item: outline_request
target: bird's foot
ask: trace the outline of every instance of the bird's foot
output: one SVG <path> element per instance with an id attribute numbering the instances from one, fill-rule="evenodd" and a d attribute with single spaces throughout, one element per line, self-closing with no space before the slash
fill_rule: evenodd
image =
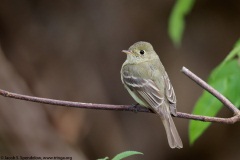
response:
<path id="1" fill-rule="evenodd" d="M 138 112 L 138 107 L 139 103 L 134 104 L 130 105 L 133 107 L 133 112 L 136 113 Z"/>

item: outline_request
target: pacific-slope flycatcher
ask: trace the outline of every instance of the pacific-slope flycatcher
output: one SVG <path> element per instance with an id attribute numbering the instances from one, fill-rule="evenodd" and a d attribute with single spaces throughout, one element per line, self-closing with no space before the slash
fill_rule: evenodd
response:
<path id="1" fill-rule="evenodd" d="M 182 148 L 183 144 L 172 119 L 171 114 L 176 115 L 176 97 L 172 86 L 164 67 L 161 62 L 158 56 L 154 50 L 151 44 L 147 42 L 141 42 L 141 41 L 134 44 L 127 50 L 121 51 L 127 54 L 127 59 L 123 64 L 121 70 L 121 79 L 125 87 L 136 102 L 143 106 L 151 108 L 155 112 L 159 115 L 164 125 L 166 132 L 168 140 L 169 146 L 172 148 Z"/>

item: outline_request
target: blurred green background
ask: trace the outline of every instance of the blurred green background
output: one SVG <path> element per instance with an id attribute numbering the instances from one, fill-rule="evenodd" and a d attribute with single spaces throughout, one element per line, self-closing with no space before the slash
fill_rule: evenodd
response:
<path id="1" fill-rule="evenodd" d="M 174 0 L 152 0 L 144 1 L 130 0 L 113 1 L 103 0 L 50 0 L 0 0 L 0 88 L 23 94 L 73 101 L 116 104 L 131 104 L 135 103 L 124 88 L 120 79 L 120 68 L 126 57 L 120 50 L 126 49 L 135 42 L 142 40 L 152 43 L 167 71 L 174 87 L 178 102 L 177 105 L 178 111 L 191 113 L 194 105 L 203 90 L 179 72 L 184 65 L 206 81 L 211 70 L 215 67 L 225 58 L 240 35 L 240 1 L 230 1 L 206 0 L 196 1 L 192 10 L 186 18 L 186 26 L 180 48 L 176 49 L 168 34 L 168 20 L 175 2 Z M 70 156 L 77 160 L 91 160 L 107 156 L 112 157 L 118 153 L 128 150 L 136 150 L 144 153 L 144 155 L 133 156 L 129 159 L 165 160 L 178 159 L 203 159 L 207 160 L 230 159 L 239 159 L 239 124 L 230 125 L 214 124 L 195 142 L 193 146 L 189 146 L 188 135 L 188 120 L 173 118 L 185 147 L 181 150 L 169 148 L 162 123 L 155 114 L 88 110 L 45 105 L 4 98 L 0 96 L 0 155 L 43 156 Z M 218 115 L 225 117 L 231 116 L 231 112 L 224 108 Z"/>

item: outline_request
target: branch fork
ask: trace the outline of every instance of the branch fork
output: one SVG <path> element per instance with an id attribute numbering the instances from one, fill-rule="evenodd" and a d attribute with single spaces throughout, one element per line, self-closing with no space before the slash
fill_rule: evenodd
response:
<path id="1" fill-rule="evenodd" d="M 66 101 L 37 97 L 24 95 L 11 92 L 3 90 L 0 89 L 0 95 L 6 97 L 11 98 L 28 101 L 46 104 L 62 106 L 69 107 L 82 108 L 89 109 L 108 110 L 125 111 L 142 112 L 151 113 L 155 113 L 150 109 L 137 105 L 138 106 L 126 105 L 122 105 L 100 104 L 86 103 L 78 102 Z M 188 77 L 195 82 L 201 87 L 217 98 L 217 99 L 221 101 L 223 105 L 225 105 L 229 110 L 233 112 L 233 116 L 229 118 L 225 118 L 213 117 L 198 115 L 188 114 L 190 113 L 177 112 L 177 114 L 175 117 L 195 120 L 207 122 L 215 122 L 228 124 L 232 124 L 237 122 L 240 121 L 240 113 L 239 109 L 235 106 L 224 96 L 196 75 L 193 73 L 188 69 L 184 67 L 183 67 L 181 71 Z"/>

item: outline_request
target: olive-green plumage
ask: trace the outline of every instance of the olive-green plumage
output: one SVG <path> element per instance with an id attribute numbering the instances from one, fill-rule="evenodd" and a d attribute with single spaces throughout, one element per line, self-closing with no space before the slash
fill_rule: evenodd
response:
<path id="1" fill-rule="evenodd" d="M 127 54 L 127 59 L 123 64 L 121 70 L 121 79 L 125 87 L 136 102 L 143 106 L 151 108 L 155 112 L 159 115 L 164 125 L 166 132 L 169 144 L 171 148 L 183 148 L 182 142 L 177 131 L 171 116 L 171 114 L 176 115 L 176 99 L 174 91 L 164 67 L 161 62 L 158 56 L 150 43 L 141 41 L 134 44 L 127 50 L 122 51 Z"/>

